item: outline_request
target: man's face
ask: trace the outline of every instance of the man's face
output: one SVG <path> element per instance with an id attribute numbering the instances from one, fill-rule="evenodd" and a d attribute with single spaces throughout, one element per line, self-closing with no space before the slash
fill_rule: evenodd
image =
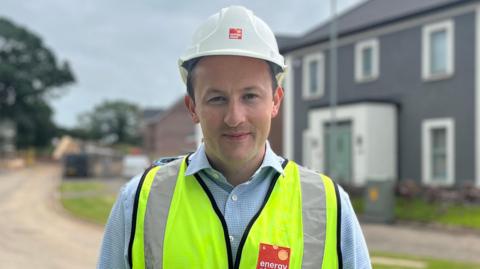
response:
<path id="1" fill-rule="evenodd" d="M 270 131 L 271 119 L 277 115 L 283 95 L 283 91 L 280 87 L 273 91 L 269 67 L 265 61 L 253 58 L 236 56 L 211 56 L 201 59 L 194 69 L 193 83 L 195 102 L 187 95 L 185 101 L 195 123 L 201 124 L 207 156 L 214 162 L 219 164 L 236 166 L 245 163 L 259 161 L 263 158 L 266 140 Z"/>

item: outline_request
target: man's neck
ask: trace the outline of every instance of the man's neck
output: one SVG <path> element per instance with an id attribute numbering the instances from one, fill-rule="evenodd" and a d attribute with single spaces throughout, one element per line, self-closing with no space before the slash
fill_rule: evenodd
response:
<path id="1" fill-rule="evenodd" d="M 265 156 L 266 150 L 262 151 L 264 152 L 254 158 L 248 161 L 239 163 L 235 163 L 231 162 L 227 163 L 221 161 L 214 158 L 210 158 L 206 152 L 207 157 L 212 167 L 220 172 L 224 175 L 228 182 L 234 186 L 241 184 L 247 181 L 252 177 L 256 170 L 260 167 Z"/>

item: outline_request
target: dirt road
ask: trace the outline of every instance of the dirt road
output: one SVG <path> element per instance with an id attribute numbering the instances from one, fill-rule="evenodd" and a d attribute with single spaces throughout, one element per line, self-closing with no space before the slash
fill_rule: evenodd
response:
<path id="1" fill-rule="evenodd" d="M 429 257 L 446 260 L 471 262 L 480 264 L 480 235 L 476 232 L 442 230 L 404 224 L 390 225 L 368 224 L 363 223 L 362 228 L 370 250 L 390 253 L 407 254 L 422 257 Z"/>
<path id="2" fill-rule="evenodd" d="M 0 263 L 2 268 L 47 268 L 52 269 L 59 268 L 70 268 L 74 269 L 87 268 L 95 268 L 96 261 L 102 236 L 102 227 L 76 220 L 66 214 L 59 206 L 57 200 L 57 187 L 60 182 L 60 170 L 58 166 L 42 164 L 22 171 L 0 175 Z"/>

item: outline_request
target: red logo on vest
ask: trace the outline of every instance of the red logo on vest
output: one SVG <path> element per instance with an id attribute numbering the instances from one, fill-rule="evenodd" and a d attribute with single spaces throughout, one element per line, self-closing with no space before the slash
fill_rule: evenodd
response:
<path id="1" fill-rule="evenodd" d="M 242 32 L 243 32 L 241 28 L 229 28 L 229 39 L 242 39 Z"/>
<path id="2" fill-rule="evenodd" d="M 256 269 L 289 269 L 290 253 L 290 248 L 260 243 L 259 255 Z"/>

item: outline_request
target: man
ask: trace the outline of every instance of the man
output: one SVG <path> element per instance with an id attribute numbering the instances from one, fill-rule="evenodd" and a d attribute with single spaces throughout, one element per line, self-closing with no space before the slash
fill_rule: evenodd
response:
<path id="1" fill-rule="evenodd" d="M 209 18 L 196 32 L 191 45 L 179 61 L 181 75 L 187 86 L 186 106 L 194 122 L 202 127 L 203 143 L 192 155 L 162 161 L 150 168 L 141 176 L 134 178 L 123 188 L 107 223 L 98 268 L 319 268 L 370 268 L 369 256 L 364 239 L 347 194 L 330 179 L 277 156 L 271 149 L 267 140 L 272 118 L 278 114 L 283 96 L 279 81 L 286 67 L 270 28 L 250 11 L 242 7 L 232 5 Z"/>

